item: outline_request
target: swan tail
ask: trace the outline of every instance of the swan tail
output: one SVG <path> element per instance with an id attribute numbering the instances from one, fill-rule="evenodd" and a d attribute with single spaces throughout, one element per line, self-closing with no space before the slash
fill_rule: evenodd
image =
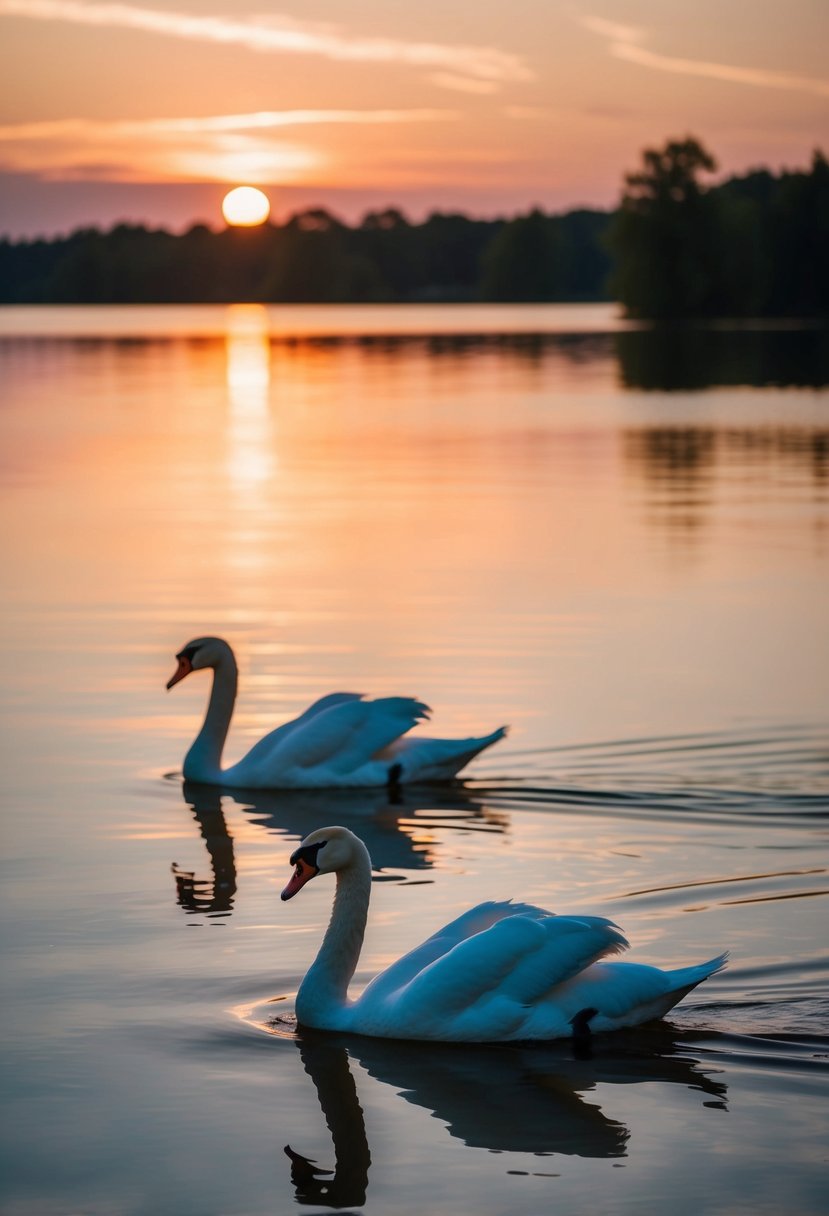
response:
<path id="1" fill-rule="evenodd" d="M 631 1009 L 621 1018 L 611 1022 L 606 1027 L 602 1027 L 598 1019 L 593 1024 L 594 1029 L 610 1029 L 641 1024 L 648 1021 L 663 1018 L 693 990 L 701 983 L 720 971 L 727 965 L 728 951 L 704 963 L 662 973 L 665 979 L 670 985 L 667 991 L 651 1000 L 645 1000 Z"/>
<path id="2" fill-rule="evenodd" d="M 590 1021 L 590 1031 L 601 1032 L 634 1026 L 663 1017 L 699 984 L 726 966 L 726 954 L 703 963 L 668 971 L 648 965 L 629 962 L 601 962 L 586 969 L 552 991 L 533 1010 L 523 1029 L 529 1038 L 557 1037 L 562 1033 L 560 1028 L 562 1015 L 568 1022 L 584 1008 L 591 1007 L 599 1011 Z"/>
<path id="3" fill-rule="evenodd" d="M 671 992 L 682 989 L 683 996 L 692 989 L 726 967 L 728 963 L 729 953 L 727 950 L 716 957 L 703 963 L 683 968 L 675 969 L 665 973 L 667 977 L 671 982 Z"/>
<path id="4" fill-rule="evenodd" d="M 401 780 L 409 783 L 420 781 L 426 782 L 452 780 L 474 757 L 506 736 L 508 729 L 505 725 L 485 736 L 462 739 L 401 739 L 390 750 L 402 766 Z"/>

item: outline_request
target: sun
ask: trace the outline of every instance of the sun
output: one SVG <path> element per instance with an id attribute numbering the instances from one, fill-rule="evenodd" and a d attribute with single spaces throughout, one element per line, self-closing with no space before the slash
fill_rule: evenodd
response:
<path id="1" fill-rule="evenodd" d="M 222 204 L 222 213 L 227 224 L 233 226 L 255 226 L 264 223 L 270 214 L 270 202 L 265 193 L 255 187 L 241 186 L 230 191 L 225 197 Z"/>

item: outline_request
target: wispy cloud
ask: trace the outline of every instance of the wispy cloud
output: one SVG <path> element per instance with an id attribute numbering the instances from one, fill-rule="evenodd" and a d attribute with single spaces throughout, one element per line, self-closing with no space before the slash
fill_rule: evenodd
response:
<path id="1" fill-rule="evenodd" d="M 470 76 L 462 76 L 447 72 L 438 72 L 432 74 L 430 78 L 432 82 L 440 87 L 466 93 L 479 94 L 491 94 L 498 91 L 500 87 L 500 82 L 494 80 L 478 78 Z"/>
<path id="2" fill-rule="evenodd" d="M 805 92 L 820 96 L 829 96 L 829 81 L 785 72 L 732 65 L 716 62 L 664 55 L 642 46 L 647 34 L 641 28 L 623 25 L 597 16 L 584 15 L 578 18 L 580 25 L 609 40 L 609 53 L 616 58 L 658 71 L 704 78 L 757 87 Z"/>
<path id="3" fill-rule="evenodd" d="M 633 43 L 641 41 L 646 35 L 642 28 L 619 23 L 594 15 L 584 15 L 579 18 L 580 24 L 593 32 L 619 43 Z"/>
<path id="4" fill-rule="evenodd" d="M 408 41 L 390 38 L 352 36 L 336 26 L 300 21 L 286 15 L 270 15 L 266 17 L 207 16 L 145 8 L 124 3 L 83 3 L 78 0 L 0 0 L 0 15 L 50 22 L 59 22 L 128 29 L 194 41 L 237 46 L 263 53 L 317 55 L 331 60 L 399 64 L 500 84 L 531 79 L 534 75 L 520 56 L 491 47 Z"/>
<path id="5" fill-rule="evenodd" d="M 60 119 L 0 126 L 0 167 L 12 171 L 32 173 L 51 179 L 84 178 L 120 180 L 146 180 L 153 177 L 226 181 L 239 180 L 266 182 L 292 180 L 325 163 L 328 158 L 322 150 L 275 139 L 273 133 L 286 128 L 347 124 L 361 126 L 442 122 L 458 117 L 453 111 L 425 109 L 399 110 L 329 110 L 263 111 L 245 114 L 127 120 Z"/>
<path id="6" fill-rule="evenodd" d="M 341 124 L 373 125 L 441 121 L 458 117 L 453 111 L 426 109 L 397 110 L 332 110 L 261 111 L 245 114 L 135 120 L 118 119 L 114 120 L 64 119 L 33 122 L 0 126 L 0 143 L 62 138 L 89 140 L 108 138 L 174 136 L 184 134 L 206 134 L 231 131 L 264 130 L 290 126 Z"/>

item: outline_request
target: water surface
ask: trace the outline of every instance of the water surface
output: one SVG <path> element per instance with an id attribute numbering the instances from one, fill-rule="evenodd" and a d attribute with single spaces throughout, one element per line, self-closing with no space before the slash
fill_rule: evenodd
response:
<path id="1" fill-rule="evenodd" d="M 827 907 L 829 454 L 826 336 L 820 330 L 728 328 L 646 331 L 595 308 L 0 309 L 4 558 L 4 1045 L 7 1105 L 3 1211 L 18 1216 L 289 1213 L 297 1207 L 477 1213 L 560 1211 L 825 1211 Z M 518 896 L 562 912 L 590 911 L 618 919 L 632 942 L 631 957 L 672 966 L 732 950 L 732 964 L 657 1025 L 596 1041 L 590 1059 L 568 1045 L 442 1048 L 295 1034 L 291 1001 L 327 919 L 332 891 L 321 879 L 286 906 L 278 898 L 297 838 L 334 821 L 366 839 L 376 867 L 371 918 L 358 983 L 478 899 Z M 176 650 L 194 634 L 226 635 L 239 655 L 242 684 L 227 759 L 326 690 L 416 694 L 433 705 L 435 732 L 466 735 L 510 723 L 510 738 L 472 765 L 461 788 L 355 793 L 229 793 L 181 784 L 180 761 L 204 710 L 206 675 L 164 693 Z"/>

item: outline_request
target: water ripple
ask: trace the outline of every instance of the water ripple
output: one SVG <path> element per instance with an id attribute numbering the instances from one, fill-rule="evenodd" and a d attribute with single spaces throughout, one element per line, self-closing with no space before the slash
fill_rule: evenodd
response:
<path id="1" fill-rule="evenodd" d="M 472 786 L 493 805 L 512 804 L 554 810 L 578 808 L 581 813 L 636 819 L 681 815 L 685 823 L 706 822 L 737 823 L 748 817 L 768 821 L 821 820 L 829 816 L 829 733 L 822 727 L 797 727 L 736 733 L 718 732 L 632 738 L 502 753 L 499 764 L 515 761 L 523 774 L 517 777 L 495 775 L 496 756 L 487 761 L 493 777 L 481 776 Z"/>

